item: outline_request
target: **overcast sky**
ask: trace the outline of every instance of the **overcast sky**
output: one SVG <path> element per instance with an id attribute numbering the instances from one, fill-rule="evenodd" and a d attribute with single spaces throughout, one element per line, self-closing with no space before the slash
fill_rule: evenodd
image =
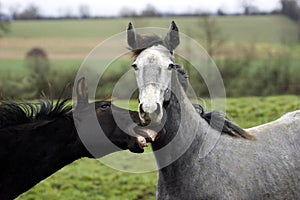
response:
<path id="1" fill-rule="evenodd" d="M 189 12 L 194 12 L 198 10 L 203 11 L 207 11 L 216 12 L 217 9 L 220 8 L 226 12 L 232 13 L 233 12 L 241 12 L 241 0 L 151 0 L 88 0 L 21 0 L 0 0 L 1 6 L 1 11 L 9 14 L 11 9 L 16 9 L 20 11 L 30 4 L 34 4 L 40 8 L 40 12 L 42 15 L 53 16 L 59 16 L 64 15 L 67 13 L 75 15 L 79 14 L 78 13 L 78 7 L 81 5 L 86 5 L 89 7 L 91 15 L 104 16 L 111 16 L 120 14 L 120 9 L 124 7 L 128 7 L 140 12 L 147 4 L 151 4 L 155 6 L 158 11 L 165 12 L 174 12 L 178 13 Z M 262 11 L 268 11 L 272 10 L 276 8 L 280 8 L 279 0 L 249 0 L 253 5 L 258 7 Z"/>

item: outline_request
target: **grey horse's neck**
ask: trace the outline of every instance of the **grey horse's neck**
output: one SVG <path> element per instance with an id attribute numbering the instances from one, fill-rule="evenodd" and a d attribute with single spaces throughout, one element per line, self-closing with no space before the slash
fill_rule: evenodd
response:
<path id="1" fill-rule="evenodd" d="M 198 145 L 197 149 L 200 151 L 205 147 L 204 138 L 206 139 L 206 132 L 209 128 L 208 123 L 198 114 L 190 101 L 187 96 L 178 79 L 176 72 L 174 71 L 172 74 L 172 94 L 170 100 L 166 106 L 165 106 L 167 117 L 164 127 L 166 132 L 159 140 L 152 145 L 155 155 L 158 166 L 160 168 L 172 163 L 173 168 L 177 166 L 187 162 L 187 160 L 196 155 L 195 153 L 188 155 L 190 150 L 188 150 L 191 145 Z M 162 152 L 158 149 L 168 149 Z M 184 152 L 185 156 L 181 156 Z"/>

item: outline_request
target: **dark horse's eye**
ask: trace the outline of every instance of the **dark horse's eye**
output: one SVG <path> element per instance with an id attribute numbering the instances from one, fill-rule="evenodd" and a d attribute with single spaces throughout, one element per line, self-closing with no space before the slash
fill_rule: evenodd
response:
<path id="1" fill-rule="evenodd" d="M 135 70 L 139 69 L 138 68 L 136 64 L 132 64 L 132 66 L 134 69 Z"/>
<path id="2" fill-rule="evenodd" d="M 175 66 L 172 62 L 170 65 L 169 63 L 168 70 L 170 70 L 174 69 Z"/>
<path id="3" fill-rule="evenodd" d="M 103 111 L 104 110 L 110 107 L 110 104 L 109 103 L 105 103 L 105 104 L 100 105 L 100 107 Z"/>

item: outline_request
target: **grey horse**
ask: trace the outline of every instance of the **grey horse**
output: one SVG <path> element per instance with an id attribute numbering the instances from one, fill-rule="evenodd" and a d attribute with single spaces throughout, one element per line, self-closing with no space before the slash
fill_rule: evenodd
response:
<path id="1" fill-rule="evenodd" d="M 256 139 L 247 139 L 232 137 L 225 134 L 220 135 L 220 130 L 212 128 L 205 119 L 201 117 L 188 99 L 184 88 L 178 79 L 177 72 L 174 68 L 174 50 L 179 44 L 179 35 L 177 25 L 173 21 L 165 39 L 157 36 L 143 36 L 136 34 L 131 22 L 127 30 L 127 41 L 135 56 L 135 60 L 132 65 L 135 70 L 137 83 L 139 88 L 139 115 L 144 125 L 163 124 L 166 131 L 152 145 L 159 170 L 157 189 L 157 199 L 161 200 L 206 199 L 300 199 L 300 111 L 291 112 L 272 122 L 245 130 L 250 135 Z M 216 141 L 212 148 L 211 141 Z M 202 152 L 207 152 L 204 157 Z"/>

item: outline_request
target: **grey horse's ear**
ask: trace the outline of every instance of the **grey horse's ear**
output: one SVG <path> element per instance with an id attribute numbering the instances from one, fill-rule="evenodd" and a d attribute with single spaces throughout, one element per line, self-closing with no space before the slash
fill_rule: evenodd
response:
<path id="1" fill-rule="evenodd" d="M 129 22 L 127 29 L 127 41 L 128 45 L 133 49 L 136 49 L 137 47 L 137 36 L 135 32 L 134 28 L 131 22 Z"/>
<path id="2" fill-rule="evenodd" d="M 179 35 L 179 30 L 177 26 L 173 20 L 171 23 L 171 24 L 169 32 L 168 32 L 166 37 L 165 38 L 165 42 L 169 50 L 172 51 L 178 46 L 180 42 Z"/>
<path id="3" fill-rule="evenodd" d="M 88 89 L 86 79 L 83 77 L 79 79 L 77 83 L 76 89 L 77 99 L 77 106 L 81 106 L 89 104 L 88 103 Z"/>

